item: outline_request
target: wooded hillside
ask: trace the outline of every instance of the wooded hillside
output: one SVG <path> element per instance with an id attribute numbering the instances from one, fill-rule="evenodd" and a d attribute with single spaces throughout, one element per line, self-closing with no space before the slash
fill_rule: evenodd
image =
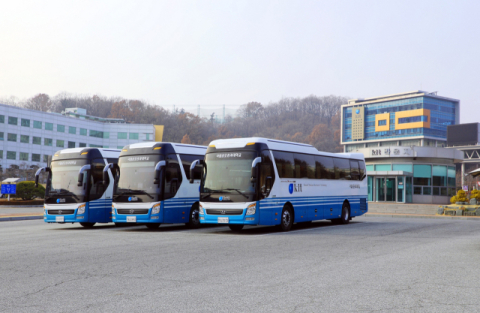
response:
<path id="1" fill-rule="evenodd" d="M 312 95 L 304 98 L 284 98 L 278 101 L 264 105 L 257 102 L 252 102 L 242 105 L 239 109 L 235 117 L 227 116 L 223 124 L 215 123 L 213 116 L 209 119 L 200 117 L 180 109 L 173 112 L 167 110 L 160 106 L 139 101 L 115 97 L 109 98 L 101 96 L 85 96 L 71 95 L 63 93 L 53 97 L 43 94 L 39 94 L 25 101 L 17 101 L 10 99 L 0 100 L 3 103 L 46 112 L 50 111 L 60 113 L 66 108 L 78 107 L 87 109 L 87 114 L 101 117 L 122 118 L 131 123 L 143 123 L 165 125 L 163 141 L 181 142 L 207 145 L 211 140 L 223 138 L 258 136 L 298 142 L 310 143 L 318 149 L 323 151 L 338 152 L 342 150 L 339 144 L 340 138 L 340 104 L 347 104 L 347 97 L 329 96 L 320 97 Z"/>

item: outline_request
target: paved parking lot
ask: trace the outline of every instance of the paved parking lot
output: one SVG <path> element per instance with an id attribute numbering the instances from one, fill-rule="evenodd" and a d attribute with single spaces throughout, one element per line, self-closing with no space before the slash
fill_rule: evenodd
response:
<path id="1" fill-rule="evenodd" d="M 289 233 L 281 233 L 270 227 L 247 228 L 240 233 L 233 233 L 226 227 L 204 227 L 198 230 L 187 230 L 182 225 L 162 226 L 155 232 L 140 226 L 120 228 L 108 225 L 87 229 L 74 225 L 44 224 L 42 220 L 6 222 L 0 224 L 0 304 L 0 312 L 71 312 L 88 310 L 94 312 L 114 311 L 129 312 L 157 311 L 200 312 L 210 311 L 229 312 L 375 312 L 477 312 L 479 307 L 480 273 L 477 262 L 480 258 L 480 226 L 479 221 L 409 218 L 373 217 L 356 218 L 351 224 L 337 226 L 325 221 L 299 226 Z"/>

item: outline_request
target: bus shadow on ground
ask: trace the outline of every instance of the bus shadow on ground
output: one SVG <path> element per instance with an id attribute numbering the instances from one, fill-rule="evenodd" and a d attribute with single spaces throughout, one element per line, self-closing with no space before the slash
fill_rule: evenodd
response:
<path id="1" fill-rule="evenodd" d="M 330 221 L 322 220 L 324 221 L 316 221 L 308 223 L 300 223 L 294 224 L 289 232 L 284 232 L 280 231 L 279 226 L 252 226 L 244 229 L 240 231 L 233 231 L 228 228 L 224 229 L 214 232 L 214 234 L 227 235 L 253 235 L 276 234 L 282 234 L 295 233 L 296 231 L 309 230 L 319 229 L 326 228 L 334 226 L 340 226 L 337 224 L 335 224 Z M 357 223 L 352 221 L 349 223 Z"/>
<path id="2" fill-rule="evenodd" d="M 157 232 L 161 233 L 164 232 L 168 232 L 191 231 L 200 231 L 212 228 L 217 228 L 222 226 L 214 225 L 203 225 L 198 228 L 194 229 L 188 227 L 182 224 L 163 224 L 158 228 L 154 229 L 150 229 L 148 228 L 144 225 L 134 225 L 136 226 L 140 226 L 140 228 L 131 228 L 127 226 L 122 226 L 116 227 L 117 229 L 122 230 L 128 232 L 153 232 L 153 233 Z"/>

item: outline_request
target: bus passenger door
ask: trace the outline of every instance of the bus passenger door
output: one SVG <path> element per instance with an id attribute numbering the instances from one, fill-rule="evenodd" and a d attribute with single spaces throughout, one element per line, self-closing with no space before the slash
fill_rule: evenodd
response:
<path id="1" fill-rule="evenodd" d="M 186 216 L 181 213 L 185 210 L 185 203 L 184 199 L 177 198 L 175 197 L 179 189 L 182 182 L 182 176 L 179 163 L 178 158 L 176 154 L 171 154 L 166 157 L 167 163 L 165 169 L 164 206 L 165 210 L 164 221 L 167 223 L 183 223 L 185 220 L 181 217 Z"/>
<path id="2" fill-rule="evenodd" d="M 103 183 L 103 169 L 106 165 L 104 159 L 96 159 L 92 161 L 91 171 L 91 175 L 90 179 L 91 183 L 89 201 L 89 221 L 94 222 L 105 223 L 110 221 L 109 216 L 110 216 L 111 206 L 107 208 L 106 201 L 104 196 L 105 190 Z"/>

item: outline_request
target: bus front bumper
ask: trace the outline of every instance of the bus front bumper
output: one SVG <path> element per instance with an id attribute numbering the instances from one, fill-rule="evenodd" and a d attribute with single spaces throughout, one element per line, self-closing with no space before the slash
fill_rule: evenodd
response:
<path id="1" fill-rule="evenodd" d="M 203 214 L 199 215 L 201 225 L 202 224 L 215 224 L 222 225 L 220 224 L 231 225 L 259 225 L 259 216 L 258 203 L 255 213 L 247 215 L 247 209 L 249 205 L 255 204 L 255 201 L 250 203 L 229 203 L 226 205 L 222 203 L 201 203 L 203 210 Z M 236 215 L 230 214 L 231 210 L 237 211 Z M 240 210 L 242 210 L 241 214 L 237 214 Z M 219 210 L 222 214 L 216 214 Z M 215 213 L 208 213 L 213 212 Z"/>
<path id="2" fill-rule="evenodd" d="M 118 203 L 114 203 L 114 213 L 112 216 L 112 222 L 119 223 L 139 224 L 156 223 L 164 223 L 163 212 L 163 203 L 159 202 L 155 203 L 132 204 Z M 160 205 L 159 210 L 153 212 L 155 205 Z M 143 211 L 142 214 L 135 214 L 139 210 Z"/>
<path id="3" fill-rule="evenodd" d="M 75 206 L 59 205 L 44 205 L 44 222 L 49 223 L 75 223 L 84 222 L 88 220 L 87 215 L 87 209 L 85 208 L 83 214 L 78 214 L 78 206 L 82 204 L 76 204 Z"/>

